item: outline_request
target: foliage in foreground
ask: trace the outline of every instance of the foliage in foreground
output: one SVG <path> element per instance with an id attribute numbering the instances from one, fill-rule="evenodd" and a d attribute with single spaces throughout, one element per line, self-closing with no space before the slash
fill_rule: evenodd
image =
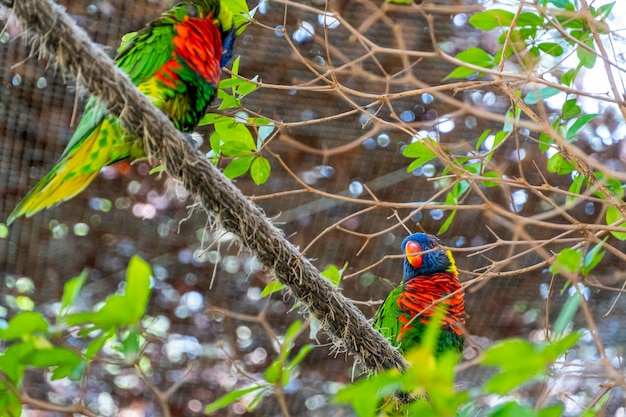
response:
<path id="1" fill-rule="evenodd" d="M 98 358 L 100 362 L 137 369 L 147 375 L 151 374 L 150 363 L 142 354 L 150 338 L 150 328 L 144 325 L 150 293 L 151 267 L 137 255 L 130 260 L 123 292 L 110 296 L 90 310 L 77 312 L 81 290 L 86 281 L 87 271 L 67 282 L 54 320 L 49 320 L 43 313 L 22 310 L 7 322 L 1 322 L 0 341 L 6 348 L 0 355 L 0 415 L 20 416 L 22 408 L 24 374 L 30 368 L 49 375 L 51 380 L 67 379 L 76 383 L 85 383 L 94 359 Z M 568 333 L 568 326 L 581 301 L 580 293 L 574 290 L 552 328 L 551 339 L 538 343 L 516 338 L 501 341 L 488 348 L 480 357 L 480 366 L 497 368 L 491 377 L 480 386 L 461 390 L 455 389 L 455 372 L 459 357 L 451 352 L 436 361 L 433 353 L 439 331 L 438 326 L 430 326 L 423 346 L 409 353 L 407 359 L 413 366 L 403 374 L 392 370 L 359 380 L 341 390 L 336 396 L 336 402 L 350 404 L 360 417 L 373 417 L 379 415 L 378 407 L 398 389 L 419 396 L 428 395 L 429 401 L 423 398 L 403 406 L 394 413 L 441 417 L 474 415 L 548 417 L 562 415 L 563 404 L 552 404 L 538 410 L 513 399 L 516 389 L 530 382 L 544 380 L 553 373 L 555 364 L 580 338 L 581 332 Z M 296 338 L 306 329 L 302 322 L 296 320 L 279 340 L 276 358 L 266 367 L 263 380 L 232 391 L 206 407 L 205 414 L 213 413 L 252 394 L 254 399 L 246 402 L 249 410 L 255 409 L 265 397 L 281 391 L 298 372 L 298 367 L 314 346 L 308 343 L 296 348 Z M 336 267 L 331 267 L 324 273 L 335 282 L 342 276 Z M 486 406 L 486 398 L 500 398 L 498 406 Z M 388 405 L 384 410 L 393 409 L 396 405 Z M 597 407 L 587 411 L 592 412 L 604 402 L 599 401 Z M 67 411 L 81 411 L 70 407 Z"/>
<path id="2" fill-rule="evenodd" d="M 65 283 L 63 296 L 58 308 L 55 320 L 51 322 L 44 314 L 34 311 L 23 311 L 17 314 L 8 322 L 0 321 L 0 343 L 8 347 L 0 354 L 0 415 L 19 416 L 21 411 L 20 393 L 25 372 L 28 368 L 38 368 L 50 373 L 51 381 L 66 378 L 72 381 L 80 381 L 85 375 L 90 362 L 101 353 L 106 344 L 114 353 L 110 356 L 129 365 L 137 363 L 142 339 L 140 323 L 145 314 L 150 295 L 150 285 L 151 267 L 139 257 L 135 256 L 131 260 L 128 267 L 124 291 L 120 294 L 113 294 L 90 311 L 84 312 L 74 312 L 75 307 L 80 298 L 80 292 L 87 279 L 87 270 Z M 80 344 L 68 343 L 74 334 Z"/>

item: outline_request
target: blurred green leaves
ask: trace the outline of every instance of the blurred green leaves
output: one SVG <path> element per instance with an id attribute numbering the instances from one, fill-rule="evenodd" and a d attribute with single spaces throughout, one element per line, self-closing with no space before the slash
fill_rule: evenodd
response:
<path id="1" fill-rule="evenodd" d="M 130 261 L 127 271 L 124 293 L 112 295 L 91 311 L 76 313 L 72 313 L 80 297 L 80 292 L 87 278 L 86 270 L 65 284 L 56 323 L 51 323 L 41 312 L 27 311 L 16 314 L 0 331 L 0 342 L 8 346 L 0 355 L 0 415 L 19 416 L 21 412 L 21 405 L 14 391 L 21 386 L 25 371 L 29 368 L 42 368 L 51 371 L 51 379 L 69 378 L 73 380 L 81 379 L 88 361 L 96 355 L 109 340 L 119 334 L 121 342 L 117 348 L 122 356 L 131 361 L 139 350 L 140 339 L 137 332 L 130 328 L 137 327 L 145 312 L 150 294 L 151 267 L 139 257 L 135 256 Z M 95 338 L 81 349 L 63 343 L 59 336 L 70 330 L 78 330 L 77 337 L 89 342 L 95 333 Z"/>
<path id="2" fill-rule="evenodd" d="M 252 385 L 234 390 L 219 398 L 205 407 L 204 414 L 210 414 L 228 406 L 242 398 L 244 396 L 256 392 L 254 398 L 249 402 L 248 411 L 251 411 L 260 405 L 264 397 L 272 394 L 276 388 L 282 390 L 298 372 L 298 366 L 306 357 L 313 348 L 313 344 L 306 344 L 300 347 L 294 355 L 295 347 L 295 340 L 303 330 L 304 325 L 302 321 L 297 320 L 289 326 L 282 338 L 277 341 L 276 346 L 277 356 L 264 371 L 262 380 L 255 381 Z"/>
<path id="3" fill-rule="evenodd" d="M 495 368 L 495 373 L 480 386 L 460 391 L 455 385 L 455 368 L 460 357 L 454 352 L 448 352 L 437 359 L 434 354 L 437 338 L 440 331 L 439 320 L 433 319 L 429 325 L 421 346 L 406 354 L 406 358 L 411 367 L 403 373 L 393 370 L 385 371 L 356 382 L 339 391 L 335 398 L 336 402 L 350 404 L 359 417 L 418 415 L 422 417 L 507 416 L 553 417 L 561 415 L 564 408 L 561 404 L 549 405 L 539 409 L 513 401 L 508 401 L 489 407 L 485 406 L 484 398 L 495 395 L 514 396 L 517 389 L 535 381 L 541 382 L 546 380 L 554 364 L 576 344 L 582 334 L 578 332 L 567 333 L 567 329 L 580 302 L 580 293 L 573 290 L 557 319 L 550 339 L 536 343 L 520 338 L 506 339 L 495 343 L 486 349 L 479 359 L 480 367 Z M 410 393 L 415 400 L 407 403 L 390 397 L 400 392 Z M 476 404 L 482 404 L 480 411 L 476 408 Z"/>

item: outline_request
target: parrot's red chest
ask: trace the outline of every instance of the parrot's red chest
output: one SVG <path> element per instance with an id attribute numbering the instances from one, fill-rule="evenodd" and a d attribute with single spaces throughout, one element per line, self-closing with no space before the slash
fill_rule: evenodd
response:
<path id="1" fill-rule="evenodd" d="M 442 321 L 441 325 L 449 328 L 458 335 L 462 333 L 465 322 L 465 312 L 464 293 L 462 287 L 454 275 L 447 273 L 439 273 L 432 276 L 414 278 L 406 282 L 402 291 L 397 300 L 398 306 L 405 313 L 398 318 L 403 324 L 398 339 L 409 328 L 414 320 L 418 320 L 424 324 L 428 323 L 435 310 L 436 306 L 440 304 L 446 306 L 447 311 Z"/>

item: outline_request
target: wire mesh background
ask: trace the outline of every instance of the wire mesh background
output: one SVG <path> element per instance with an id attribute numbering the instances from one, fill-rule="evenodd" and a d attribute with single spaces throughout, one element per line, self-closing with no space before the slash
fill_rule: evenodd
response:
<path id="1" fill-rule="evenodd" d="M 235 53 L 241 55 L 240 74 L 250 78 L 258 75 L 264 86 L 243 100 L 247 114 L 258 113 L 284 123 L 286 127 L 266 148 L 273 169 L 269 181 L 260 187 L 244 176 L 235 183 L 270 215 L 292 241 L 302 247 L 320 269 L 349 262 L 348 275 L 399 251 L 399 243 L 406 234 L 398 219 L 408 217 L 409 228 L 435 233 L 448 215 L 440 210 L 417 210 L 399 205 L 394 216 L 394 203 L 425 202 L 439 190 L 431 172 L 406 173 L 408 161 L 400 152 L 409 138 L 394 125 L 370 121 L 370 116 L 437 132 L 440 141 L 457 153 L 472 149 L 482 131 L 496 124 L 467 114 L 426 92 L 399 98 L 390 106 L 371 107 L 372 96 L 438 85 L 454 66 L 429 54 L 434 50 L 426 16 L 433 17 L 435 37 L 452 52 L 495 41 L 469 27 L 466 16 L 475 6 L 441 2 L 411 14 L 393 7 L 381 12 L 381 3 L 364 0 L 333 2 L 327 6 L 358 30 L 357 35 L 342 24 L 324 26 L 323 5 L 262 3 L 252 24 L 237 41 Z M 240 252 L 234 237 L 212 229 L 213 220 L 200 210 L 190 211 L 192 201 L 178 183 L 161 175 L 149 175 L 150 166 L 144 161 L 130 165 L 125 162 L 105 169 L 85 191 L 61 206 L 15 222 L 0 243 L 1 315 L 8 318 L 24 305 L 24 294 L 49 314 L 60 297 L 65 281 L 89 267 L 89 284 L 80 303 L 90 307 L 118 287 L 130 257 L 138 253 L 154 267 L 155 284 L 149 312 L 164 323 L 165 334 L 145 352 L 153 364 L 155 385 L 165 389 L 191 370 L 170 402 L 173 415 L 201 415 L 202 405 L 247 382 L 246 375 L 260 376 L 275 354 L 265 321 L 279 334 L 299 316 L 290 310 L 293 301 L 274 295 L 269 301 L 259 295 L 271 278 L 250 254 Z M 0 14 L 5 30 L 0 35 L 0 221 L 5 219 L 22 196 L 56 163 L 75 127 L 86 97 L 69 76 L 30 48 L 19 24 L 10 14 Z M 468 332 L 474 337 L 469 350 L 506 336 L 539 337 L 549 313 L 557 314 L 568 293 L 545 295 L 552 276 L 545 268 L 492 280 L 470 288 L 467 294 Z M 351 415 L 351 410 L 330 403 L 330 394 L 353 377 L 352 359 L 346 355 L 331 356 L 322 334 L 319 345 L 305 360 L 299 377 L 287 386 L 285 395 L 292 415 Z M 122 35 L 142 27 L 171 5 L 167 2 L 110 0 L 61 2 L 91 37 L 113 55 Z M 488 257 L 470 256 L 471 248 L 494 242 L 496 236 L 515 237 L 520 224 L 506 223 L 488 210 L 462 210 L 441 240 L 452 248 L 466 280 L 494 259 L 505 259 L 520 248 L 513 246 L 494 247 Z M 89 380 L 86 401 L 106 416 L 134 409 L 149 415 L 161 415 L 146 386 L 128 369 L 100 369 Z M 401 275 L 399 259 L 385 261 L 344 281 L 342 291 L 356 301 L 382 300 Z M 531 140 L 506 145 L 499 168 L 503 174 L 540 184 L 546 159 Z M 625 338 L 620 330 L 625 302 L 619 299 L 609 317 L 602 317 L 615 300 L 615 292 L 590 289 L 598 329 L 617 359 L 621 355 Z M 53 384 L 33 372 L 25 383 L 32 396 L 68 402 L 80 394 L 78 386 Z M 508 100 L 486 88 L 451 94 L 464 103 L 504 113 Z M 623 263 L 609 254 L 593 278 L 606 286 L 624 282 Z M 618 141 L 599 151 L 580 145 L 615 169 L 622 170 Z M 543 201 L 531 194 L 517 211 L 527 218 L 547 209 Z M 510 272 L 541 261 L 540 252 L 530 252 L 506 265 Z M 491 201 L 511 208 L 511 190 L 485 190 Z M 571 211 L 584 222 L 594 223 L 599 213 L 582 204 Z M 275 400 L 269 397 L 253 415 L 279 415 L 280 410 Z M 551 231 L 525 224 L 527 239 L 550 239 Z M 460 375 L 460 384 L 472 385 L 485 376 L 471 368 Z M 318 80 L 331 66 L 340 88 L 331 88 Z M 381 47 L 425 52 L 424 56 L 382 53 Z M 456 123 L 449 131 L 434 127 L 446 113 Z M 601 122 L 616 129 L 619 117 L 607 112 Z M 391 204 L 377 208 L 355 200 L 372 198 Z M 567 188 L 570 179 L 550 176 L 550 184 Z M 598 381 L 591 376 L 576 385 L 587 384 L 590 397 Z M 313 188 L 297 194 L 282 192 L 305 187 L 293 175 Z M 228 408 L 229 415 L 243 414 L 242 403 Z M 619 392 L 610 401 L 613 410 L 621 405 Z M 363 303 L 363 312 L 370 317 L 376 308 Z M 481 204 L 474 195 L 464 204 Z M 207 140 L 211 129 L 198 128 Z M 373 39 L 379 48 L 373 52 L 368 40 Z M 442 167 L 435 162 L 431 169 L 439 173 Z M 345 96 L 348 89 L 362 93 Z"/>

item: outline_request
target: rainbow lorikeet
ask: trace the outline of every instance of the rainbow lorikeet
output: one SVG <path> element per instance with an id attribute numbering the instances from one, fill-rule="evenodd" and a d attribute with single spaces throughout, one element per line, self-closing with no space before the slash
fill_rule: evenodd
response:
<path id="1" fill-rule="evenodd" d="M 377 311 L 372 325 L 383 334 L 391 343 L 404 353 L 419 345 L 430 318 L 439 304 L 445 305 L 447 309 L 441 323 L 442 327 L 435 354 L 438 355 L 452 349 L 462 354 L 464 344 L 463 327 L 465 323 L 465 313 L 464 294 L 458 279 L 458 273 L 451 252 L 441 248 L 439 240 L 436 236 L 416 232 L 404 239 L 401 245 L 404 255 L 404 271 L 402 283 L 391 292 Z"/>
<path id="2" fill-rule="evenodd" d="M 124 36 L 115 61 L 116 65 L 129 76 L 138 89 L 148 96 L 153 104 L 166 113 L 177 128 L 183 132 L 189 132 L 197 125 L 216 93 L 222 67 L 230 60 L 236 33 L 232 11 L 218 0 L 184 0 L 140 30 Z M 109 114 L 101 100 L 93 97 L 87 103 L 83 117 L 56 166 L 21 200 L 8 219 L 9 224 L 22 215 L 29 217 L 41 210 L 56 205 L 73 197 L 84 189 L 103 167 L 125 159 L 135 160 L 146 156 L 142 140 L 128 133 L 117 118 Z"/>

